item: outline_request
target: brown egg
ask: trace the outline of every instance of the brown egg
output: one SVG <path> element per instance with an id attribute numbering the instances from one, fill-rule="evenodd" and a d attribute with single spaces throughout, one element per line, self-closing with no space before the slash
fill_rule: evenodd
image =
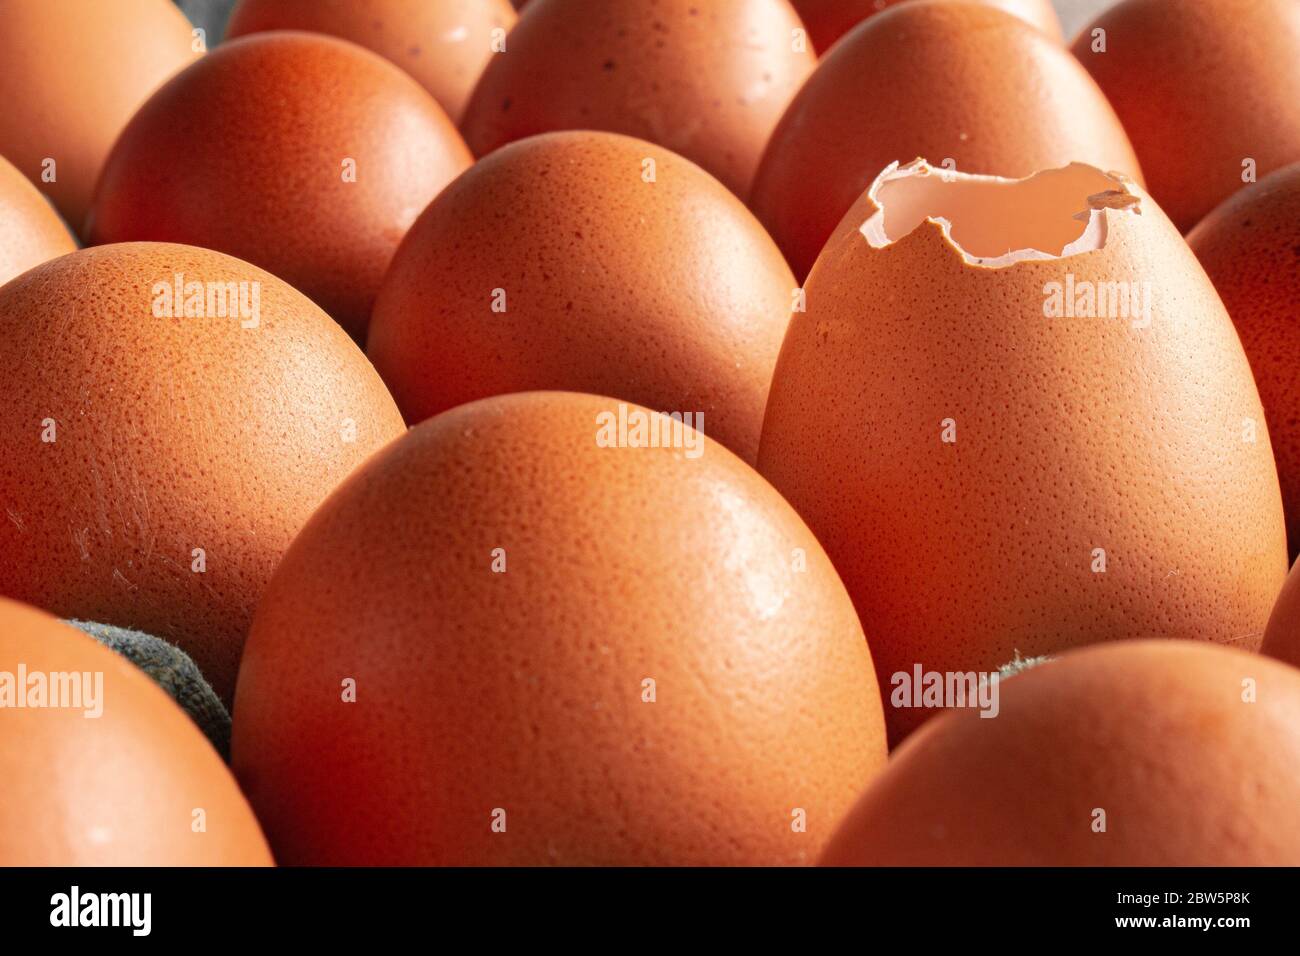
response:
<path id="1" fill-rule="evenodd" d="M 1269 618 L 1261 650 L 1265 654 L 1300 667 L 1300 582 L 1300 575 L 1296 571 L 1296 567 L 1300 567 L 1299 561 L 1288 575 Z"/>
<path id="2" fill-rule="evenodd" d="M 1128 641 L 1073 653 L 1000 684 L 996 717 L 985 720 L 975 708 L 951 713 L 927 726 L 895 753 L 887 771 L 876 778 L 836 834 L 822 861 L 833 866 L 1295 866 L 1300 863 L 1300 822 L 1295 811 L 1300 782 L 1300 671 L 1236 650 L 1180 641 Z"/>
<path id="3" fill-rule="evenodd" d="M 692 429 L 618 400 L 570 393 L 524 393 L 468 404 L 423 424 L 368 463 L 326 501 L 292 545 L 259 607 L 238 679 L 232 763 L 282 863 L 363 865 L 794 864 L 814 862 L 834 825 L 885 757 L 882 716 L 867 646 L 848 597 L 817 542 L 792 509 L 748 465 Z"/>
<path id="4" fill-rule="evenodd" d="M 367 350 L 410 424 L 469 400 L 515 391 L 554 389 L 611 394 L 665 411 L 704 413 L 704 430 L 752 463 L 755 456 L 771 374 L 792 306 L 796 284 L 779 251 L 744 205 L 696 165 L 650 143 L 608 133 L 574 132 L 542 135 L 508 146 L 481 161 L 444 191 L 414 225 L 394 260 L 376 305 Z"/>
<path id="5" fill-rule="evenodd" d="M 374 297 L 398 242 L 418 214 L 448 181 L 469 165 L 471 157 L 442 109 L 410 76 L 380 57 L 350 43 L 317 34 L 272 31 L 227 43 L 168 83 L 134 117 L 107 162 L 86 229 L 91 243 L 151 240 L 192 244 L 225 252 L 267 269 L 309 296 L 357 338 L 362 339 Z"/>
<path id="6" fill-rule="evenodd" d="M 253 607 L 285 548 L 314 508 L 357 463 L 404 430 L 397 409 L 363 354 L 328 317 L 297 292 L 264 271 L 219 253 L 169 244 L 141 243 L 87 249 L 38 266 L 0 290 L 0 498 L 0 594 L 35 604 L 59 615 L 135 628 L 181 645 L 228 703 Z"/>
<path id="7" fill-rule="evenodd" d="M 0 866 L 266 866 L 273 862 L 258 824 L 228 769 L 201 732 L 164 692 L 130 662 L 50 616 L 22 604 L 0 599 L 0 779 L 4 779 L 4 803 L 0 818 Z"/>
<path id="8" fill-rule="evenodd" d="M 837 40 L 867 18 L 905 0 L 791 0 L 814 43 L 818 53 L 824 53 Z M 989 6 L 1000 8 L 1032 24 L 1057 41 L 1062 41 L 1061 25 L 1049 0 L 973 0 Z"/>
<path id="9" fill-rule="evenodd" d="M 238 0 L 225 33 L 230 38 L 271 30 L 306 30 L 332 35 L 361 45 L 403 68 L 423 85 L 453 120 L 458 120 L 474 86 L 495 49 L 504 46 L 504 39 L 518 17 L 508 0 L 345 0 Z"/>
<path id="10" fill-rule="evenodd" d="M 949 173 L 918 162 L 884 171 L 825 249 L 805 285 L 808 311 L 794 314 L 776 369 L 760 447 L 759 468 L 800 512 L 834 561 L 860 613 L 884 687 L 899 673 L 988 671 L 1012 660 L 1130 636 L 1204 639 L 1255 650 L 1286 569 L 1285 532 L 1275 466 L 1256 388 L 1236 333 L 1211 284 L 1182 238 L 1146 193 L 1129 181 L 1078 163 L 1019 182 Z M 893 743 L 934 711 L 886 707 Z"/>
<path id="11" fill-rule="evenodd" d="M 480 157 L 504 144 L 540 132 L 570 129 L 594 129 L 626 134 L 657 143 L 701 165 L 739 196 L 746 196 L 763 148 L 788 102 L 815 67 L 815 57 L 787 0 L 664 0 L 651 5 L 639 0 L 605 0 L 597 5 L 578 0 L 534 0 L 509 36 L 507 52 L 492 58 L 472 96 L 461 124 L 467 144 Z"/>
<path id="12" fill-rule="evenodd" d="M 1142 165 L 1149 190 L 1178 228 L 1185 232 L 1246 181 L 1246 176 L 1259 177 L 1300 158 L 1300 4 L 1295 0 L 1126 0 L 1111 8 L 1080 33 L 1073 46 L 1074 53 L 1101 86 L 1127 130 Z"/>
<path id="13" fill-rule="evenodd" d="M 0 156 L 0 285 L 37 264 L 75 250 L 77 245 L 57 214 L 36 189 L 17 169 Z"/>
<path id="14" fill-rule="evenodd" d="M 831 52 L 791 104 L 772 137 L 755 181 L 750 204 L 787 256 L 797 276 L 804 277 L 841 218 L 886 165 L 923 155 L 940 165 L 975 173 L 1024 177 L 1041 169 L 1082 161 L 1138 177 L 1137 162 L 1114 113 L 1087 74 L 1059 43 L 1017 18 L 992 7 L 952 3 L 905 3 L 875 16 Z"/>
<path id="15" fill-rule="evenodd" d="M 1300 299 L 1300 163 L 1296 163 L 1236 192 L 1208 216 L 1188 235 L 1188 241 L 1216 288 L 1234 322 L 1248 356 L 1260 394 L 1278 468 L 1292 561 L 1300 550 L 1300 368 L 1295 360 L 1300 351 L 1300 327 L 1297 310 Z"/>
<path id="16" fill-rule="evenodd" d="M 183 14 L 168 0 L 43 0 L 4 4 L 0 44 L 0 152 L 49 197 L 76 230 L 85 218 L 96 180 L 113 143 L 134 112 L 157 87 L 200 55 L 202 44 Z"/>

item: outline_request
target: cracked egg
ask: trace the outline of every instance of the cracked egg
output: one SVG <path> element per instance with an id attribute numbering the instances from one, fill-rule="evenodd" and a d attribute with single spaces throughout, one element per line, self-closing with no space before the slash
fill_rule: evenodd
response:
<path id="1" fill-rule="evenodd" d="M 919 160 L 885 169 L 836 230 L 805 283 L 808 310 L 793 317 L 776 367 L 759 450 L 759 468 L 801 513 L 836 564 L 857 606 L 883 686 L 916 664 L 942 672 L 988 671 L 1014 659 L 1127 636 L 1190 638 L 1255 649 L 1286 570 L 1286 545 L 1277 473 L 1256 387 L 1236 332 L 1207 276 L 1172 224 L 1141 188 L 1124 176 L 1078 163 L 1015 180 L 943 170 Z M 887 706 L 893 744 L 928 714 Z"/>

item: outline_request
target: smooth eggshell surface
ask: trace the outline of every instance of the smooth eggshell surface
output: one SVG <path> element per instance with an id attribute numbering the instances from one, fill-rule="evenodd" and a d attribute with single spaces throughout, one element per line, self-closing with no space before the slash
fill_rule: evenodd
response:
<path id="1" fill-rule="evenodd" d="M 618 416 L 617 400 L 569 393 L 525 393 L 468 404 L 422 424 L 361 469 L 326 502 L 290 548 L 258 610 L 239 678 L 232 755 L 235 768 L 281 862 L 295 864 L 535 865 L 616 864 L 796 864 L 813 862 L 836 822 L 885 757 L 881 708 L 868 650 L 850 602 L 822 549 L 793 511 L 751 468 L 713 441 L 667 448 L 599 443 L 603 415 Z"/>
<path id="2" fill-rule="evenodd" d="M 1287 577 L 1269 619 L 1261 651 L 1265 654 L 1287 662 L 1300 668 L 1300 575 L 1296 571 L 1297 563 Z"/>
<path id="3" fill-rule="evenodd" d="M 626 134 L 659 144 L 701 165 L 740 197 L 746 196 L 762 151 L 786 105 L 812 71 L 816 61 L 811 44 L 794 42 L 801 23 L 787 0 L 663 0 L 649 5 L 641 0 L 604 0 L 596 5 L 579 0 L 533 0 L 509 36 L 507 52 L 493 57 L 473 94 L 461 124 L 468 145 L 480 157 L 506 143 L 541 132 L 570 129 L 594 129 Z"/>
<path id="4" fill-rule="evenodd" d="M 386 60 L 358 46 L 318 34 L 271 31 L 226 43 L 163 87 L 134 116 L 108 160 L 87 225 L 88 240 L 93 244 L 142 240 L 184 243 L 218 250 L 260 266 L 302 291 L 360 341 L 381 279 L 405 231 L 440 189 L 472 161 L 444 110 L 411 77 Z"/>
<path id="5" fill-rule="evenodd" d="M 974 708 L 950 714 L 926 727 L 899 750 L 841 826 L 821 862 L 833 866 L 1295 866 L 1300 863 L 1300 824 L 1294 811 L 1300 780 L 1300 671 L 1238 650 L 1188 642 L 1129 641 L 1072 653 L 1002 683 L 997 716 L 986 720 Z"/>
<path id="6" fill-rule="evenodd" d="M 340 328 L 303 296 L 259 268 L 216 252 L 169 244 L 137 243 L 87 249 L 38 266 L 0 290 L 0 496 L 0 593 L 67 617 L 133 628 L 167 639 L 188 652 L 220 695 L 229 703 L 243 641 L 257 600 L 285 548 L 319 502 L 360 460 L 404 430 L 399 413 L 372 367 Z M 248 309 L 204 317 L 164 299 L 180 274 L 184 283 L 209 283 L 195 299 L 206 312 L 206 294 L 240 282 Z"/>
<path id="7" fill-rule="evenodd" d="M 812 38 L 819 53 L 824 53 L 841 37 L 867 18 L 895 4 L 910 0 L 790 0 Z M 1000 8 L 1032 24 L 1057 41 L 1063 40 L 1061 26 L 1050 0 L 973 0 L 989 6 Z"/>
<path id="8" fill-rule="evenodd" d="M 1077 37 L 1072 50 L 1101 86 L 1125 126 L 1142 165 L 1148 189 L 1179 229 L 1185 232 L 1244 183 L 1247 170 L 1257 179 L 1300 158 L 1300 4 L 1293 0 L 1125 0 L 1106 11 Z M 1104 51 L 1094 32 L 1104 31 Z"/>
<path id="9" fill-rule="evenodd" d="M 411 424 L 469 400 L 515 391 L 557 389 L 610 394 L 664 411 L 703 413 L 703 430 L 753 462 L 771 376 L 797 286 L 779 251 L 744 205 L 696 165 L 650 143 L 608 133 L 571 132 L 542 135 L 505 147 L 480 162 L 446 189 L 413 226 L 384 281 L 366 349 Z"/>
<path id="10" fill-rule="evenodd" d="M 750 205 L 785 253 L 797 277 L 805 276 L 834 228 L 885 165 L 922 156 L 939 167 L 949 160 L 962 172 L 1017 177 L 1079 161 L 1140 178 L 1137 161 L 1115 114 L 1090 77 L 1060 44 L 1018 18 L 997 9 L 966 3 L 905 3 L 874 16 L 830 52 L 792 102 L 772 136 L 755 179 Z"/>
<path id="11" fill-rule="evenodd" d="M 331 35 L 362 45 L 404 69 L 422 84 L 453 120 L 458 120 L 481 72 L 518 18 L 509 0 L 307 0 L 240 0 L 233 10 L 226 32 L 227 39 L 270 30 L 307 30 Z"/>
<path id="12" fill-rule="evenodd" d="M 75 231 L 81 229 L 98 176 L 112 145 L 134 112 L 164 81 L 199 57 L 202 49 L 186 17 L 168 0 L 38 0 L 27 2 L 4 3 L 0 47 L 0 152 L 52 200 Z"/>
<path id="13" fill-rule="evenodd" d="M 39 263 L 76 250 L 75 241 L 55 211 L 30 182 L 0 155 L 0 286 Z"/>
<path id="14" fill-rule="evenodd" d="M 56 679 L 71 678 L 69 696 L 57 708 L 48 697 L 38 707 L 28 695 L 20 708 L 11 701 L 0 710 L 0 779 L 4 779 L 4 802 L 0 820 L 0 866 L 266 866 L 273 862 L 257 821 L 225 764 L 187 715 L 133 664 L 70 627 L 33 608 L 0 597 L 0 672 L 15 676 L 24 667 L 28 680 L 16 690 L 32 692 L 34 675 L 44 675 L 51 691 Z M 203 810 L 203 829 L 195 830 L 195 808 Z"/>
<path id="15" fill-rule="evenodd" d="M 1296 163 L 1236 192 L 1212 212 L 1188 236 L 1188 242 L 1208 274 L 1237 328 L 1257 383 L 1278 468 L 1292 561 L 1300 550 L 1300 365 L 1296 364 L 1300 351 L 1300 163 Z"/>

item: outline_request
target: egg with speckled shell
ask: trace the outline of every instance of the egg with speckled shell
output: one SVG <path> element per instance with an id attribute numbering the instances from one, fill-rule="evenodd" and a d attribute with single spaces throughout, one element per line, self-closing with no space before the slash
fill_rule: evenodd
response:
<path id="1" fill-rule="evenodd" d="M 762 151 L 785 107 L 816 65 L 815 55 L 788 0 L 665 0 L 650 5 L 640 0 L 532 0 L 508 38 L 507 51 L 491 59 L 473 94 L 460 124 L 467 143 L 478 157 L 512 141 L 541 132 L 571 129 L 602 130 L 634 136 L 661 145 L 699 164 L 739 196 L 746 197 Z"/>
<path id="2" fill-rule="evenodd" d="M 261 269 L 220 253 L 173 244 L 133 243 L 85 249 L 40 265 L 0 288 L 0 474 L 0 594 L 73 618 L 138 629 L 176 643 L 192 657 L 215 690 L 229 703 L 242 644 L 259 595 L 285 548 L 314 508 L 356 464 L 404 430 L 397 408 L 363 354 L 338 326 L 301 294 Z"/>
<path id="3" fill-rule="evenodd" d="M 1186 239 L 1210 277 L 1239 333 L 1258 387 L 1277 464 L 1287 522 L 1290 555 L 1293 561 L 1300 550 L 1300 362 L 1300 239 L 1300 161 L 1234 193 L 1201 222 Z"/>
<path id="4" fill-rule="evenodd" d="M 885 762 L 884 730 L 870 654 L 849 599 L 825 554 L 793 509 L 748 465 L 689 425 L 612 398 L 555 392 L 508 395 L 464 405 L 417 426 L 357 471 L 319 510 L 290 547 L 258 609 L 240 672 L 234 712 L 232 763 L 281 863 L 357 865 L 743 865 L 812 863 L 859 789 Z M 341 678 L 353 678 L 357 705 L 340 704 Z"/>
<path id="5" fill-rule="evenodd" d="M 1131 641 L 1080 650 L 1016 676 L 1000 688 L 995 720 L 972 708 L 949 714 L 921 730 L 893 755 L 888 771 L 876 778 L 839 828 L 821 863 L 831 866 L 1211 867 L 1300 865 L 1300 822 L 1293 811 L 1300 788 L 1300 671 L 1230 648 L 1180 641 Z M 1246 697 L 1244 686 L 1258 689 L 1258 697 Z"/>
<path id="6" fill-rule="evenodd" d="M 454 121 L 459 119 L 475 83 L 493 54 L 506 51 L 505 38 L 518 17 L 508 0 L 239 0 L 231 15 L 226 34 L 227 39 L 270 30 L 307 30 L 331 35 L 362 45 L 406 70 L 430 92 Z"/>
<path id="7" fill-rule="evenodd" d="M 1300 4 L 1294 0 L 1125 0 L 1110 6 L 1074 40 L 1072 51 L 1100 85 L 1128 132 L 1145 173 L 1149 191 L 1180 230 L 1187 231 L 1238 188 L 1300 159 Z"/>
<path id="8" fill-rule="evenodd" d="M 898 688 L 897 674 L 988 672 L 1010 661 L 1134 635 L 1205 640 L 1256 650 L 1286 569 L 1286 539 L 1277 474 L 1256 386 L 1236 332 L 1203 268 L 1149 195 L 1127 178 L 1078 163 L 1018 180 L 966 175 L 917 162 L 887 168 L 849 214 L 814 266 L 806 285 L 807 311 L 794 315 L 776 368 L 759 451 L 759 469 L 808 521 L 845 581 L 869 636 L 881 686 Z M 894 744 L 934 712 L 905 695 L 885 708 Z"/>
<path id="9" fill-rule="evenodd" d="M 1091 77 L 1060 43 L 1018 17 L 984 4 L 917 1 L 896 5 L 868 19 L 829 52 L 789 106 L 772 135 L 755 178 L 749 203 L 786 255 L 797 277 L 804 277 L 842 217 L 887 164 L 923 156 L 937 165 L 969 172 L 1005 176 L 1027 176 L 1039 170 L 1078 161 L 1121 172 L 1141 182 L 1138 163 L 1119 120 Z"/>
<path id="10" fill-rule="evenodd" d="M 543 134 L 506 146 L 479 162 L 442 192 L 411 229 L 386 276 L 373 316 L 366 349 L 411 424 L 464 402 L 507 392 L 554 389 L 610 394 L 664 411 L 702 415 L 703 430 L 752 463 L 756 449 L 771 373 L 798 289 L 781 253 L 744 205 L 704 170 L 663 148 L 629 137 L 596 131 Z"/>
<path id="11" fill-rule="evenodd" d="M 227 42 L 169 82 L 145 103 L 126 128 L 107 161 L 85 229 L 92 244 L 146 240 L 191 244 L 224 252 L 264 268 L 311 298 L 359 340 L 363 339 L 373 299 L 395 249 L 418 214 L 448 181 L 469 165 L 471 157 L 443 109 L 414 79 L 385 59 L 358 46 L 321 34 L 273 31 Z"/>

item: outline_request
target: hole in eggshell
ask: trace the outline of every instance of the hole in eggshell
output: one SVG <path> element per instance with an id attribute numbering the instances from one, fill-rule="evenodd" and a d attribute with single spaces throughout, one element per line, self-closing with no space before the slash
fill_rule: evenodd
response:
<path id="1" fill-rule="evenodd" d="M 1129 191 L 1129 181 L 1119 173 L 1105 173 L 1082 162 L 1039 172 L 1021 180 L 971 174 L 935 167 L 920 158 L 902 167 L 896 161 L 879 175 L 867 194 L 878 209 L 859 229 L 873 248 L 883 248 L 909 234 L 925 221 L 935 221 L 968 264 L 998 267 L 1025 260 L 1059 258 L 1103 248 L 1106 237 L 1106 217 L 1100 213 L 1107 208 L 1141 214 L 1139 197 Z"/>

